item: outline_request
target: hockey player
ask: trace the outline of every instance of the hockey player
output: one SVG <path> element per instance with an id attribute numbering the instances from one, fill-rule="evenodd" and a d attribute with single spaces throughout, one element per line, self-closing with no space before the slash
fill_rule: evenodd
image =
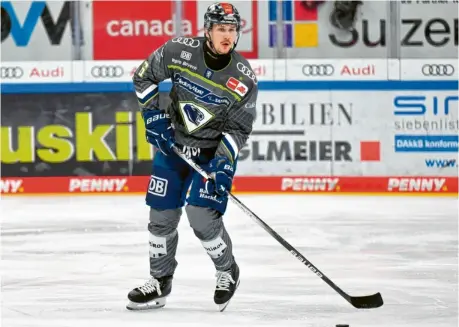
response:
<path id="1" fill-rule="evenodd" d="M 147 140 L 158 149 L 154 158 L 152 172 L 146 196 L 146 202 L 150 209 L 148 228 L 149 232 L 149 258 L 151 278 L 143 285 L 132 290 L 128 295 L 128 309 L 137 310 L 161 307 L 165 305 L 167 296 L 171 293 L 173 275 L 177 265 L 175 257 L 178 241 L 177 226 L 181 217 L 187 191 L 191 186 L 185 209 L 190 224 L 216 267 L 216 284 L 214 299 L 220 310 L 224 310 L 239 285 L 239 268 L 233 255 L 232 243 L 222 219 L 227 205 L 227 193 L 231 188 L 239 151 L 246 142 L 251 132 L 256 110 L 257 80 L 248 62 L 234 50 L 240 35 L 241 22 L 239 13 L 231 3 L 217 3 L 210 6 L 205 14 L 205 37 L 188 38 L 178 37 L 167 42 L 150 55 L 138 68 L 133 78 L 136 92 L 145 123 Z M 204 168 L 214 178 L 206 181 L 171 150 L 172 143 L 176 145 L 188 156 Z M 170 78 L 172 82 L 171 103 L 167 108 L 160 108 L 158 97 L 158 83 Z"/>

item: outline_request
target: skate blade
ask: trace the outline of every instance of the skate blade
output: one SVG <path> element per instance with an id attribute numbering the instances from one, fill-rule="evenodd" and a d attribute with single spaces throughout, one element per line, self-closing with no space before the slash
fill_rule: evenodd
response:
<path id="1" fill-rule="evenodd" d="M 164 307 L 166 303 L 166 298 L 164 297 L 165 298 L 161 298 L 150 301 L 146 303 L 138 303 L 130 301 L 129 302 L 126 307 L 129 310 L 139 311 L 143 310 L 158 309 Z"/>
<path id="2" fill-rule="evenodd" d="M 222 304 L 220 304 L 218 305 L 220 313 L 221 312 L 223 312 L 229 304 L 232 298 L 236 292 L 236 290 L 237 290 L 240 283 L 240 279 L 239 279 L 236 286 L 235 291 L 235 292 L 231 298 L 226 302 Z"/>

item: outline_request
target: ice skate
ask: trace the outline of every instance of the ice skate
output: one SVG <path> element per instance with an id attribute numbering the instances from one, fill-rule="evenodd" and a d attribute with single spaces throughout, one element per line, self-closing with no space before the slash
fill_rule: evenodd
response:
<path id="1" fill-rule="evenodd" d="M 217 279 L 217 283 L 216 288 L 214 295 L 214 301 L 219 307 L 220 312 L 224 311 L 234 294 L 240 282 L 239 275 L 239 267 L 235 262 L 228 271 L 217 271 L 216 275 Z"/>
<path id="2" fill-rule="evenodd" d="M 128 296 L 129 302 L 126 307 L 127 309 L 132 310 L 144 310 L 160 308 L 165 306 L 167 297 L 170 293 L 172 288 L 172 276 L 163 276 L 165 277 L 156 278 L 152 277 L 142 286 L 136 288 L 129 292 Z"/>

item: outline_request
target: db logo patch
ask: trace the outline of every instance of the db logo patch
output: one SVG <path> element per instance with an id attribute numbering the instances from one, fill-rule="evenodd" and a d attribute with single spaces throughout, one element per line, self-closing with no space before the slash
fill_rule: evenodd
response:
<path id="1" fill-rule="evenodd" d="M 192 55 L 191 53 L 186 51 L 182 51 L 181 54 L 181 56 L 180 57 L 185 60 L 189 60 L 187 61 L 191 60 Z"/>
<path id="2" fill-rule="evenodd" d="M 237 93 L 238 95 L 243 96 L 247 93 L 248 89 L 248 87 L 240 81 L 233 77 L 230 77 L 226 83 L 226 86 L 231 90 Z"/>
<path id="3" fill-rule="evenodd" d="M 148 193 L 149 193 L 156 196 L 165 197 L 167 191 L 168 181 L 165 179 L 157 177 L 152 175 L 148 186 Z"/>

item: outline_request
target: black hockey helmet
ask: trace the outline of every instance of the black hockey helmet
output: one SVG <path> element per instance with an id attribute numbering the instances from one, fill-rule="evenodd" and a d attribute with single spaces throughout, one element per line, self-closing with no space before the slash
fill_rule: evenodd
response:
<path id="1" fill-rule="evenodd" d="M 232 24 L 236 26 L 237 36 L 232 49 L 231 49 L 230 53 L 235 49 L 238 42 L 240 36 L 241 22 L 241 18 L 239 13 L 235 6 L 229 3 L 214 3 L 208 7 L 206 12 L 204 16 L 204 28 L 208 33 L 212 28 L 213 24 Z M 215 51 L 212 40 L 206 35 L 206 37 L 214 51 Z"/>
<path id="2" fill-rule="evenodd" d="M 237 32 L 239 32 L 241 27 L 241 18 L 239 13 L 235 6 L 229 3 L 215 3 L 210 5 L 207 10 L 204 16 L 204 26 L 206 30 L 210 30 L 213 24 L 232 24 L 236 25 Z"/>

